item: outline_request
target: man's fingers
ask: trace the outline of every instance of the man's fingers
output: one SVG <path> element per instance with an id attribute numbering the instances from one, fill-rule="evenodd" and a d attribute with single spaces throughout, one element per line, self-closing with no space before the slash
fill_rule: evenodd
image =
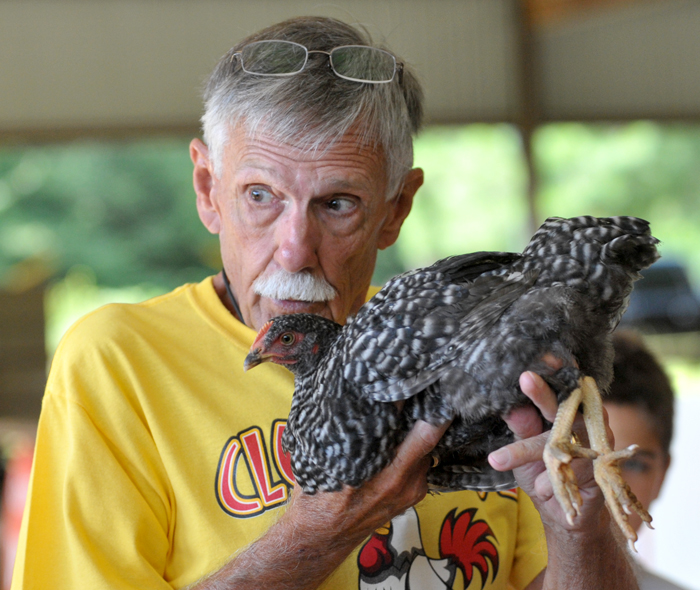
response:
<path id="1" fill-rule="evenodd" d="M 505 471 L 515 469 L 529 463 L 541 461 L 544 447 L 550 432 L 545 432 L 535 436 L 527 438 L 505 446 L 489 454 L 488 459 L 491 466 L 498 471 Z"/>
<path id="2" fill-rule="evenodd" d="M 543 424 L 541 415 L 533 406 L 525 406 L 511 411 L 504 419 L 508 427 L 515 436 L 516 440 L 526 439 L 540 434 L 543 430 Z"/>
<path id="3" fill-rule="evenodd" d="M 554 421 L 558 407 L 558 403 L 555 395 L 551 389 L 541 377 L 532 371 L 521 374 L 519 382 L 522 392 L 531 400 L 548 422 Z"/>
<path id="4" fill-rule="evenodd" d="M 515 436 L 516 442 L 505 446 L 491 453 L 487 459 L 494 469 L 501 471 L 505 471 L 517 468 L 527 464 L 541 461 L 543 450 L 550 432 L 543 432 L 542 415 L 549 421 L 554 420 L 558 406 L 556 397 L 544 380 L 536 373 L 528 371 L 522 374 L 519 381 L 522 391 L 533 403 L 535 407 L 529 406 L 517 408 L 503 418 L 506 423 Z"/>
<path id="5" fill-rule="evenodd" d="M 563 367 L 563 361 L 557 357 L 550 353 L 546 353 L 542 358 L 543 362 L 551 368 L 552 370 L 557 371 Z"/>
<path id="6" fill-rule="evenodd" d="M 449 426 L 449 422 L 438 426 L 434 426 L 419 419 L 398 448 L 394 462 L 400 466 L 405 466 L 408 468 L 418 462 L 431 453 Z"/>

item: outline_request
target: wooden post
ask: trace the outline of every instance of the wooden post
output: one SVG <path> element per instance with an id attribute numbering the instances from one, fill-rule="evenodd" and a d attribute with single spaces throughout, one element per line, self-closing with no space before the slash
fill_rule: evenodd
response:
<path id="1" fill-rule="evenodd" d="M 526 163 L 528 176 L 526 193 L 528 214 L 528 223 L 530 234 L 534 233 L 540 224 L 537 206 L 538 179 L 532 151 L 532 139 L 534 132 L 541 121 L 539 104 L 535 41 L 533 27 L 533 11 L 532 0 L 513 0 L 515 14 L 517 22 L 519 63 L 519 100 L 520 104 L 518 126 L 521 134 L 523 145 L 523 153 Z"/>

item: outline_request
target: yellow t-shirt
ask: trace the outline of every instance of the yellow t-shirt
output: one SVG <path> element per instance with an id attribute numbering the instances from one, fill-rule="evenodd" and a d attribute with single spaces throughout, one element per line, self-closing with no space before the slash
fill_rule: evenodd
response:
<path id="1" fill-rule="evenodd" d="M 256 539 L 276 520 L 287 499 L 293 476 L 279 444 L 293 393 L 293 376 L 283 368 L 269 362 L 246 374 L 242 364 L 256 333 L 235 320 L 221 303 L 209 278 L 201 283 L 182 286 L 171 293 L 136 305 L 111 304 L 88 315 L 71 328 L 58 348 L 50 372 L 39 425 L 33 471 L 13 579 L 12 589 L 161 589 L 185 587 L 220 567 L 237 551 Z M 327 589 L 394 587 L 439 588 L 481 587 L 484 577 L 488 588 L 524 587 L 543 569 L 546 559 L 541 522 L 529 499 L 519 491 L 497 493 L 460 492 L 429 497 L 374 535 L 334 572 L 322 587 Z"/>

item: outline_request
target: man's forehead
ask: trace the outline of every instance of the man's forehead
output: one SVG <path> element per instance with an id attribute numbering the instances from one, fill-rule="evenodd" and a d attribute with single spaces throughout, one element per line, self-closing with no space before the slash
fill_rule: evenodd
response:
<path id="1" fill-rule="evenodd" d="M 386 180 L 386 171 L 385 160 L 381 149 L 376 146 L 363 143 L 354 134 L 350 133 L 335 141 L 316 148 L 309 148 L 300 138 L 292 142 L 280 140 L 276 137 L 269 134 L 257 133 L 253 135 L 237 131 L 231 134 L 225 147 L 223 160 L 224 168 L 233 169 L 239 175 L 261 173 L 274 178 L 281 178 L 304 169 L 326 179 L 339 189 L 352 187 L 367 178 L 376 181 L 378 173 L 382 172 Z"/>
<path id="2" fill-rule="evenodd" d="M 307 134 L 297 133 L 291 136 L 287 136 L 273 130 L 268 130 L 261 126 L 252 131 L 247 129 L 243 124 L 229 129 L 227 147 L 232 146 L 236 148 L 253 148 L 257 146 L 264 148 L 279 150 L 300 161 L 315 161 L 320 160 L 335 152 L 342 152 L 348 155 L 356 154 L 359 156 L 384 159 L 384 151 L 378 143 L 367 138 L 366 134 L 353 129 L 344 134 L 329 139 L 319 138 L 312 130 Z"/>

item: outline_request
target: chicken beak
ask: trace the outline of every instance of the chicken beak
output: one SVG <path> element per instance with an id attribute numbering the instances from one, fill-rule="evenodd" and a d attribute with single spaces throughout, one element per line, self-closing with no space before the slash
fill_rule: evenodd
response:
<path id="1" fill-rule="evenodd" d="M 255 367 L 264 362 L 268 361 L 271 357 L 271 355 L 266 355 L 262 354 L 262 349 L 258 348 L 251 350 L 244 360 L 244 371 L 248 371 L 250 369 Z"/>
<path id="2" fill-rule="evenodd" d="M 263 349 L 265 348 L 264 341 L 265 336 L 272 325 L 272 321 L 268 321 L 263 326 L 258 333 L 244 362 L 244 371 L 246 371 L 257 366 L 262 363 L 268 361 L 273 356 L 270 354 L 264 354 Z"/>

